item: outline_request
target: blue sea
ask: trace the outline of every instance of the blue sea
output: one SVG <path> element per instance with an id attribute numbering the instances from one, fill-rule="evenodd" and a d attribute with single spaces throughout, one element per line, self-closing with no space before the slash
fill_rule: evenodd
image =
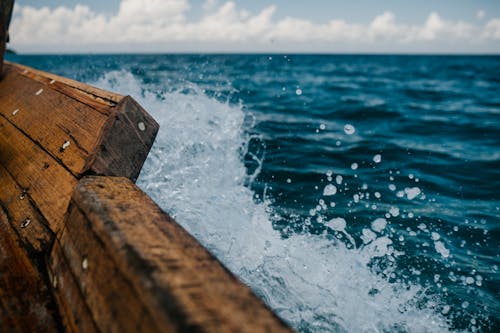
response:
<path id="1" fill-rule="evenodd" d="M 500 332 L 500 56 L 293 55 L 255 55 L 9 55 L 7 59 L 93 84 L 102 88 L 134 96 L 157 120 L 162 127 L 137 183 L 272 308 L 282 318 L 299 332 Z"/>

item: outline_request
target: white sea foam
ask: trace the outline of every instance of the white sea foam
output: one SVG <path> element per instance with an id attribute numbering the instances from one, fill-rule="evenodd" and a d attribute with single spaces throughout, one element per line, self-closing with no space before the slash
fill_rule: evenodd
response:
<path id="1" fill-rule="evenodd" d="M 370 264 L 374 258 L 383 257 L 395 258 L 398 254 L 393 249 L 389 236 L 378 236 L 368 229 L 363 230 L 363 246 L 350 248 L 343 243 L 323 235 L 296 235 L 284 240 L 272 227 L 270 207 L 265 203 L 254 203 L 254 194 L 244 183 L 253 177 L 248 175 L 241 158 L 249 139 L 242 131 L 245 115 L 241 106 L 230 105 L 205 96 L 196 86 L 179 87 L 179 92 L 166 93 L 160 96 L 141 90 L 141 84 L 132 74 L 125 72 L 110 72 L 97 82 L 98 86 L 134 96 L 160 122 L 161 128 L 154 146 L 137 183 L 157 202 L 247 284 L 279 315 L 300 331 L 371 332 L 393 331 L 416 332 L 448 332 L 446 318 L 439 313 L 441 309 L 416 306 L 425 292 L 424 287 L 407 283 L 390 283 L 371 269 Z M 331 221 L 331 226 L 347 235 L 348 221 Z M 376 222 L 374 230 L 382 230 L 386 223 Z M 447 252 L 436 243 L 436 250 L 445 256 Z M 256 163 L 260 164 L 261 160 L 255 156 Z"/>

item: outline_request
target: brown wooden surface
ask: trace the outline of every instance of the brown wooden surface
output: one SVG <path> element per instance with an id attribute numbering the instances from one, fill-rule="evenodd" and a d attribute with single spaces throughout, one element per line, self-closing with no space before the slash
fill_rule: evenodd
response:
<path id="1" fill-rule="evenodd" d="M 39 212 L 37 207 L 33 204 L 28 192 L 21 188 L 15 181 L 2 165 L 0 165 L 0 205 L 4 211 L 9 213 L 10 221 L 10 225 L 18 235 L 20 245 L 26 249 L 28 253 L 39 253 L 44 252 L 50 249 L 54 237 L 53 233 L 48 226 L 46 221 Z M 12 195 L 13 193 L 18 195 Z"/>
<path id="2" fill-rule="evenodd" d="M 53 332 L 58 330 L 54 311 L 54 304 L 50 304 L 52 299 L 43 277 L 38 271 L 26 254 L 18 245 L 16 241 L 16 236 L 10 225 L 9 217 L 4 210 L 0 206 L 0 332 L 10 333 L 25 332 Z"/>
<path id="3" fill-rule="evenodd" d="M 157 123 L 131 98 L 97 89 L 83 84 L 12 63 L 7 63 L 5 67 L 5 76 L 0 82 L 0 161 L 6 172 L 0 175 L 0 182 L 13 182 L 23 190 L 44 219 L 52 231 L 56 233 L 60 230 L 68 205 L 71 194 L 79 178 L 86 174 L 116 175 L 135 179 L 138 175 L 158 129 Z M 3 195 L 2 201 L 12 201 L 19 193 L 9 193 Z"/>
<path id="4" fill-rule="evenodd" d="M 11 177 L 24 192 L 26 197 L 30 199 L 36 205 L 37 209 L 47 221 L 52 231 L 57 233 L 62 226 L 65 213 L 72 193 L 77 181 L 68 171 L 45 151 L 42 146 L 27 137 L 10 122 L 0 115 L 0 163 Z M 14 200 L 22 194 L 18 191 L 2 194 L 8 196 L 7 200 Z M 0 180 L 1 184 L 9 181 L 3 179 L 8 176 L 4 175 Z M 2 191 L 6 192 L 6 186 L 2 185 Z M 4 106 L 0 103 L 0 109 Z"/>
<path id="5" fill-rule="evenodd" d="M 101 331 L 112 332 L 291 332 L 286 326 L 253 295 L 251 291 L 230 273 L 193 238 L 169 217 L 147 196 L 128 179 L 107 177 L 87 177 L 80 181 L 73 196 L 66 226 L 58 242 L 97 326 Z M 58 288 L 59 298 L 71 297 L 66 289 Z M 50 268 L 59 279 L 70 279 L 56 274 L 58 264 L 53 262 Z M 57 246 L 51 256 L 61 256 Z"/>
<path id="6" fill-rule="evenodd" d="M 0 286 L 1 303 L 3 307 L 0 313 L 0 331 L 3 323 L 13 323 L 14 331 L 37 332 L 51 332 L 53 327 L 48 323 L 46 329 L 32 330 L 33 325 L 19 322 L 19 311 L 26 311 L 26 318 L 34 325 L 45 322 L 46 304 L 53 304 L 52 294 L 48 292 L 46 266 L 40 259 L 51 251 L 55 237 L 63 228 L 71 197 L 78 180 L 86 174 L 118 175 L 135 179 L 139 173 L 158 129 L 157 123 L 129 97 L 108 92 L 74 81 L 12 63 L 6 63 L 0 85 L 0 207 L 6 217 L 2 227 L 10 236 L 1 235 L 0 239 L 2 272 Z M 91 331 L 92 322 L 85 319 L 85 311 L 74 311 L 75 318 L 63 316 L 63 323 L 68 331 Z M 66 299 L 57 299 L 62 308 L 78 308 L 79 300 L 75 296 L 79 291 L 75 283 L 72 288 L 67 284 L 71 296 Z M 64 270 L 62 258 L 55 256 L 53 260 L 62 264 L 59 268 L 62 276 L 70 274 L 69 269 Z M 32 312 L 25 304 L 40 304 L 40 311 Z M 14 281 L 19 281 L 20 286 L 28 286 L 28 293 L 14 286 Z M 34 285 L 40 286 L 38 295 L 33 289 Z M 28 270 L 25 263 L 32 263 Z"/>
<path id="7" fill-rule="evenodd" d="M 88 333 L 99 332 L 91 315 L 91 313 L 79 288 L 73 274 L 61 249 L 58 241 L 55 241 L 53 249 L 48 261 L 50 284 L 52 289 L 59 309 L 62 325 L 67 333 Z"/>
<path id="8" fill-rule="evenodd" d="M 145 112 L 143 108 L 130 97 L 126 96 L 116 106 L 115 116 L 101 139 L 100 148 L 96 153 L 94 159 L 90 162 L 88 167 L 93 174 L 113 176 L 125 176 L 135 181 L 139 175 L 141 169 L 144 162 L 157 134 L 159 127 L 155 120 Z M 127 154 L 124 157 L 124 148 Z"/>

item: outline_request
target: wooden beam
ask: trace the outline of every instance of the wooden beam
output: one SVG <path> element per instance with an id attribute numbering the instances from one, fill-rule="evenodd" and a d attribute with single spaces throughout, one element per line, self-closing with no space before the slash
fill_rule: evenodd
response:
<path id="1" fill-rule="evenodd" d="M 51 295 L 42 275 L 37 269 L 24 251 L 16 242 L 17 237 L 10 226 L 11 222 L 9 217 L 0 206 L 0 332 L 12 333 L 23 332 L 57 332 L 58 327 L 54 312 L 55 308 Z"/>
<path id="2" fill-rule="evenodd" d="M 54 249 L 52 257 L 64 255 L 75 280 L 99 330 L 113 332 L 291 332 L 253 293 L 219 263 L 215 258 L 128 179 L 107 177 L 86 177 L 80 181 L 73 196 L 66 226 L 58 242 L 61 246 Z M 49 268 L 58 279 L 71 279 L 67 276 L 59 276 L 56 271 L 58 265 L 53 263 Z M 58 298 L 70 298 L 66 289 L 60 288 Z"/>
<path id="3" fill-rule="evenodd" d="M 136 179 L 151 147 L 159 125 L 130 97 L 108 92 L 71 80 L 20 65 L 6 62 L 5 74 L 0 83 L 0 164 L 6 171 L 1 179 L 13 178 L 8 181 L 16 184 L 16 188 L 11 186 L 9 191 L 4 190 L 0 202 L 14 202 L 19 195 L 19 190 L 23 191 L 54 234 L 60 231 L 71 195 L 78 180 L 85 174 L 91 174 L 121 176 Z"/>
<path id="4" fill-rule="evenodd" d="M 88 174 L 118 175 L 135 179 L 138 175 L 158 129 L 158 124 L 130 97 L 108 92 L 77 82 L 13 63 L 6 63 L 0 83 L 0 299 L 0 332 L 51 332 L 61 327 L 50 316 L 49 304 L 55 304 L 50 292 L 44 256 L 59 249 L 53 240 L 62 232 L 72 193 L 80 178 Z M 65 311 L 61 313 L 62 324 L 68 332 L 91 332 L 97 330 L 80 290 L 75 281 L 65 277 L 73 276 L 60 250 L 60 256 L 51 256 L 50 266 L 54 268 L 54 273 L 61 276 L 66 298 L 56 297 L 58 305 Z"/>
<path id="5" fill-rule="evenodd" d="M 48 259 L 48 263 L 50 283 L 56 301 L 58 306 L 63 327 L 67 333 L 88 333 L 99 332 L 93 319 L 89 308 L 82 294 L 75 278 L 60 247 L 60 243 L 56 240 L 52 253 Z"/>
<path id="6" fill-rule="evenodd" d="M 136 179 L 158 130 L 158 124 L 130 97 L 111 93 L 70 80 L 12 63 L 6 63 L 5 76 L 0 83 L 0 116 L 9 121 L 27 137 L 40 146 L 51 156 L 76 177 L 80 177 L 86 173 L 122 176 Z"/>

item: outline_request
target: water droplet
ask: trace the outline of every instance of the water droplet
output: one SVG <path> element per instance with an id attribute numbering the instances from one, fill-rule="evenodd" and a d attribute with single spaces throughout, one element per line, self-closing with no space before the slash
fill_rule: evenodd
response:
<path id="1" fill-rule="evenodd" d="M 451 309 L 452 308 L 448 305 L 444 305 L 442 311 L 440 312 L 444 315 L 448 314 Z"/>
<path id="2" fill-rule="evenodd" d="M 440 241 L 436 241 L 434 244 L 435 250 L 443 256 L 441 257 L 447 258 L 450 256 L 450 252 L 449 250 L 445 248 L 444 244 Z"/>
<path id="3" fill-rule="evenodd" d="M 381 161 L 381 156 L 380 154 L 376 154 L 373 158 L 373 161 L 376 163 L 380 163 Z"/>
<path id="4" fill-rule="evenodd" d="M 356 163 L 352 163 L 351 166 L 352 171 L 353 170 L 357 170 L 358 168 L 358 164 Z"/>
<path id="5" fill-rule="evenodd" d="M 376 234 L 372 231 L 366 228 L 362 230 L 362 234 L 361 239 L 362 239 L 364 244 L 368 243 L 376 239 L 377 238 Z"/>
<path id="6" fill-rule="evenodd" d="M 389 213 L 393 216 L 395 217 L 399 215 L 399 208 L 397 207 L 392 207 L 389 209 Z"/>
<path id="7" fill-rule="evenodd" d="M 406 193 L 408 199 L 411 200 L 412 200 L 418 196 L 421 192 L 421 191 L 418 187 L 414 187 L 412 188 L 405 188 L 404 192 Z"/>
<path id="8" fill-rule="evenodd" d="M 293 181 L 289 178 L 287 178 L 286 182 L 289 184 Z"/>
<path id="9" fill-rule="evenodd" d="M 325 130 L 326 129 L 326 125 L 324 124 L 320 124 L 320 128 L 321 130 Z"/>
<path id="10" fill-rule="evenodd" d="M 342 218 L 338 217 L 339 218 L 334 218 L 327 222 L 326 225 L 332 229 L 338 231 L 344 231 L 346 226 L 346 220 Z"/>
<path id="11" fill-rule="evenodd" d="M 302 93 L 302 90 L 299 88 L 296 89 L 296 93 L 298 96 L 302 95 L 303 91 Z"/>
<path id="12" fill-rule="evenodd" d="M 344 127 L 344 131 L 347 135 L 351 135 L 355 133 L 355 128 L 354 126 L 350 124 L 346 124 Z"/>
<path id="13" fill-rule="evenodd" d="M 335 185 L 330 184 L 326 186 L 325 187 L 323 193 L 324 196 L 328 196 L 335 195 L 337 193 L 337 189 Z"/>
<path id="14" fill-rule="evenodd" d="M 384 218 L 378 218 L 372 222 L 371 225 L 372 230 L 377 231 L 375 232 L 380 232 L 385 228 L 387 224 L 387 220 Z"/>

